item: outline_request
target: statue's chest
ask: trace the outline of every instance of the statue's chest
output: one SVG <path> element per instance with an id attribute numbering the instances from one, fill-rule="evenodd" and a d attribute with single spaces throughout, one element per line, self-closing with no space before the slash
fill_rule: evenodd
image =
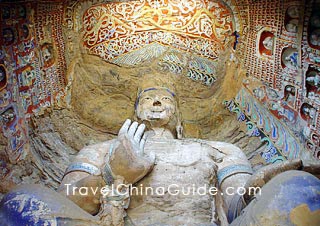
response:
<path id="1" fill-rule="evenodd" d="M 203 154 L 205 154 L 201 148 L 200 144 L 196 143 L 191 143 L 172 141 L 154 141 L 146 144 L 145 151 L 148 152 L 154 152 L 156 156 L 156 162 L 158 163 L 162 162 L 163 163 L 172 163 L 170 164 L 185 166 L 195 164 L 201 160 Z"/>
<path id="2" fill-rule="evenodd" d="M 189 182 L 200 184 L 205 183 L 207 184 L 211 180 L 214 175 L 215 165 L 214 163 L 208 154 L 210 146 L 205 145 L 199 142 L 188 140 L 159 140 L 155 141 L 150 141 L 145 144 L 145 153 L 154 152 L 156 159 L 156 163 L 151 173 L 148 177 L 151 184 L 159 182 L 163 183 L 166 182 L 179 182 L 184 184 Z"/>
<path id="3" fill-rule="evenodd" d="M 128 214 L 134 222 L 140 225 L 149 225 L 159 223 L 166 225 L 185 225 L 185 221 L 190 225 L 201 225 L 209 223 L 211 216 L 214 203 L 213 197 L 208 193 L 208 189 L 215 185 L 215 164 L 209 155 L 211 147 L 200 142 L 189 140 L 148 140 L 145 146 L 145 153 L 154 152 L 156 157 L 156 163 L 152 171 L 136 184 L 131 197 L 131 201 Z"/>

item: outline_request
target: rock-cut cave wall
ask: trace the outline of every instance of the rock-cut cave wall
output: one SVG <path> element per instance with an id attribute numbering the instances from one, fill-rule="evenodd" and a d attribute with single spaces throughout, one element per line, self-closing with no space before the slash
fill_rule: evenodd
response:
<path id="1" fill-rule="evenodd" d="M 123 121 L 134 116 L 134 102 L 140 87 L 155 84 L 173 86 L 178 96 L 185 136 L 224 141 L 236 144 L 244 150 L 256 170 L 263 165 L 294 158 L 319 159 L 320 118 L 319 113 L 319 78 L 320 56 L 318 1 L 281 1 L 271 0 L 211 1 L 207 0 L 165 1 L 144 0 L 138 1 L 101 1 L 97 0 L 37 1 L 1 1 L 0 62 L 0 116 L 1 122 L 0 145 L 0 192 L 4 193 L 19 183 L 42 183 L 51 188 L 56 188 L 62 178 L 64 171 L 73 155 L 86 145 L 115 137 Z"/>

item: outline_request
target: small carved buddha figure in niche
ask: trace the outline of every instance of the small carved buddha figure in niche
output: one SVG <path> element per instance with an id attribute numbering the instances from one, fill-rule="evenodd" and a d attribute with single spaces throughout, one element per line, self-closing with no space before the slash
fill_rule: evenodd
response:
<path id="1" fill-rule="evenodd" d="M 317 12 L 315 8 L 313 11 L 313 12 L 312 16 L 311 16 L 308 28 L 308 42 L 310 46 L 310 47 L 318 49 L 320 49 L 320 16 Z"/>
<path id="2" fill-rule="evenodd" d="M 318 100 L 320 93 L 320 72 L 316 70 L 310 69 L 306 74 L 306 78 L 305 83 L 306 81 L 307 97 L 310 99 L 314 100 Z"/>
<path id="3" fill-rule="evenodd" d="M 274 34 L 271 32 L 267 31 L 263 31 L 260 36 L 259 47 L 259 51 L 261 55 L 266 56 L 271 56 L 273 54 L 274 44 Z"/>
<path id="4" fill-rule="evenodd" d="M 285 27 L 286 31 L 293 33 L 297 33 L 298 29 L 299 19 L 300 14 L 299 7 L 297 6 L 291 6 L 287 9 L 285 17 Z"/>
<path id="5" fill-rule="evenodd" d="M 306 103 L 304 103 L 301 108 L 301 113 L 304 119 L 308 120 L 307 121 L 311 120 L 312 121 L 315 119 L 316 115 L 317 112 L 315 108 L 310 105 Z"/>
<path id="6" fill-rule="evenodd" d="M 273 48 L 273 37 L 269 37 L 271 36 L 267 37 L 266 37 L 263 42 L 264 47 L 269 50 L 272 50 Z"/>
<path id="7" fill-rule="evenodd" d="M 288 47 L 290 48 L 286 48 L 283 50 L 281 60 L 282 58 L 282 63 L 283 67 L 287 67 L 291 69 L 297 69 L 298 65 L 298 50 L 296 48 L 292 48 Z"/>
<path id="8" fill-rule="evenodd" d="M 319 29 L 312 31 L 312 32 L 310 36 L 310 43 L 315 46 L 320 46 L 320 29 Z"/>
<path id="9" fill-rule="evenodd" d="M 299 7 L 297 6 L 290 6 L 287 10 L 287 15 L 291 17 L 292 18 L 299 18 L 300 12 Z"/>
<path id="10" fill-rule="evenodd" d="M 293 106 L 295 99 L 295 87 L 291 85 L 287 85 L 285 88 L 284 94 L 285 100 L 288 104 L 288 105 Z"/>
<path id="11" fill-rule="evenodd" d="M 285 27 L 288 32 L 296 33 L 298 30 L 298 20 L 296 19 L 291 19 L 286 25 Z"/>

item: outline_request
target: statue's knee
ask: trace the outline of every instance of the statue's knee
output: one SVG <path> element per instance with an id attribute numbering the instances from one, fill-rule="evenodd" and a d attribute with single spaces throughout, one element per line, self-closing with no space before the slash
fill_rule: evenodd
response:
<path id="1" fill-rule="evenodd" d="M 276 197 L 279 201 L 281 200 L 286 203 L 287 209 L 292 208 L 301 203 L 306 203 L 311 208 L 320 208 L 320 180 L 316 177 L 309 173 L 302 171 L 295 170 L 292 170 L 281 173 L 274 178 L 269 181 L 263 188 L 262 192 L 265 190 L 270 189 L 274 191 Z M 273 202 L 277 203 L 276 198 Z"/>
<path id="2" fill-rule="evenodd" d="M 33 191 L 34 193 L 35 186 L 23 186 L 23 189 L 17 188 L 11 191 L 4 196 L 0 203 L 0 221 L 5 225 L 55 225 L 57 220 L 53 217 L 44 217 L 44 215 L 51 215 L 51 208 L 49 208 L 48 204 L 43 201 L 39 198 L 35 197 Z"/>
<path id="3" fill-rule="evenodd" d="M 242 214 L 230 225 L 242 225 L 249 222 L 260 225 L 271 225 L 275 223 L 282 225 L 292 225 L 293 221 L 306 220 L 295 214 L 300 211 L 296 209 L 303 208 L 309 211 L 311 216 L 313 211 L 320 211 L 320 180 L 311 174 L 306 172 L 295 170 L 291 170 L 278 174 L 262 187 L 260 195 L 256 195 L 254 200 L 242 211 Z M 268 224 L 264 224 L 263 222 L 268 222 Z"/>
<path id="4" fill-rule="evenodd" d="M 55 225 L 60 222 L 60 223 L 66 221 L 70 222 L 75 220 L 78 221 L 80 220 L 85 222 L 89 220 L 92 221 L 96 220 L 94 217 L 84 211 L 79 207 L 65 197 L 52 190 L 40 185 L 23 185 L 15 188 L 4 196 L 0 203 L 0 222 L 4 225 Z"/>

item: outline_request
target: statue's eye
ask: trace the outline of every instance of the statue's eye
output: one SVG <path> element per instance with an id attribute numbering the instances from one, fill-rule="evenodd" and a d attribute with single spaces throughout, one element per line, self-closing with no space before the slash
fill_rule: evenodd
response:
<path id="1" fill-rule="evenodd" d="M 150 97 L 145 97 L 144 99 L 145 101 L 149 101 L 153 99 Z"/>
<path id="2" fill-rule="evenodd" d="M 169 97 L 163 97 L 162 100 L 169 101 L 171 101 L 171 98 Z"/>

